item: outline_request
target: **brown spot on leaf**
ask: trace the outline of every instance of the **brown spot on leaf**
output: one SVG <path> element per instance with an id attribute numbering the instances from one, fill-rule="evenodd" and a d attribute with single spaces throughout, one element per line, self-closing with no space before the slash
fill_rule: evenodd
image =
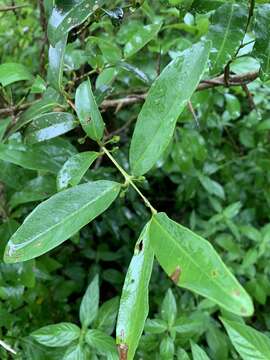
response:
<path id="1" fill-rule="evenodd" d="M 179 266 L 178 265 L 174 272 L 170 275 L 171 280 L 176 284 L 178 284 L 180 278 L 181 272 L 181 270 Z"/>
<path id="2" fill-rule="evenodd" d="M 128 346 L 125 344 L 119 344 L 118 347 L 119 360 L 127 360 L 128 350 Z"/>
<path id="3" fill-rule="evenodd" d="M 211 275 L 214 279 L 215 278 L 218 276 L 218 271 L 215 269 L 213 269 L 211 273 Z"/>

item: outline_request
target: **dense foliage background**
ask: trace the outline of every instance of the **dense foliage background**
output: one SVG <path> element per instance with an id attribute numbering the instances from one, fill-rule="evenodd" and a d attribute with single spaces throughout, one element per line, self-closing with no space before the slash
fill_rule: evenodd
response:
<path id="1" fill-rule="evenodd" d="M 269 172 L 270 87 L 269 74 L 270 7 L 266 1 L 204 1 L 190 0 L 102 1 L 93 14 L 69 32 L 63 60 L 63 92 L 59 93 L 57 86 L 60 77 L 53 59 L 48 60 L 47 26 L 53 7 L 53 1 L 3 1 L 0 6 L 0 148 L 0 339 L 18 353 L 0 346 L 0 359 L 32 359 L 110 359 L 110 340 L 97 333 L 97 340 L 90 340 L 83 354 L 69 354 L 68 342 L 56 347 L 46 346 L 46 341 L 30 334 L 44 326 L 65 322 L 80 324 L 79 315 L 80 303 L 92 279 L 92 297 L 100 292 L 100 309 L 90 328 L 115 337 L 115 323 L 123 284 L 140 232 L 151 215 L 133 189 L 123 189 L 120 196 L 110 208 L 64 244 L 37 258 L 21 263 L 7 264 L 2 261 L 6 244 L 23 220 L 39 203 L 57 192 L 56 176 L 68 157 L 83 151 L 99 151 L 97 144 L 87 137 L 75 116 L 63 119 L 58 128 L 50 117 L 36 123 L 32 120 L 42 113 L 63 112 L 74 114 L 73 104 L 76 88 L 89 76 L 106 125 L 105 136 L 115 157 L 124 169 L 129 172 L 128 152 L 135 122 L 151 84 L 169 62 L 202 38 L 213 41 L 209 60 L 219 54 L 207 69 L 203 78 L 211 81 L 202 83 L 207 89 L 195 92 L 179 119 L 172 139 L 164 154 L 146 176 L 136 183 L 155 208 L 208 239 L 253 299 L 255 310 L 244 322 L 269 337 L 270 326 L 269 307 L 270 283 L 269 249 L 270 237 L 269 207 L 270 203 Z M 221 360 L 241 358 L 229 338 L 219 316 L 241 323 L 242 319 L 222 309 L 210 300 L 176 286 L 155 261 L 149 291 L 149 314 L 135 359 L 206 359 Z M 101 156 L 88 170 L 82 181 L 106 179 L 122 182 L 122 177 L 107 157 Z M 71 8 L 82 1 L 58 1 L 58 6 Z M 50 20 L 49 39 L 56 39 L 58 35 Z M 263 338 L 266 348 L 263 359 L 270 359 L 268 339 Z M 21 145 L 27 146 L 27 157 L 19 152 Z M 148 31 L 148 38 L 143 27 L 148 24 L 156 25 Z M 251 352 L 243 359 L 255 359 Z M 10 143 L 9 152 L 4 148 Z M 146 36 L 145 43 L 139 43 Z"/>

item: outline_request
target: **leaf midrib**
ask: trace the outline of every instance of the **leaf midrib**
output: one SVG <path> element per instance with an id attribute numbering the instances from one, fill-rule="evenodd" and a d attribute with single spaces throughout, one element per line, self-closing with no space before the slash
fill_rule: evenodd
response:
<path id="1" fill-rule="evenodd" d="M 160 227 L 161 231 L 162 231 L 169 235 L 169 236 L 173 241 L 176 245 L 176 247 L 180 248 L 180 251 L 182 251 L 196 268 L 198 268 L 199 272 L 202 272 L 202 270 L 193 259 L 186 251 L 185 249 L 181 248 L 175 240 L 167 230 L 163 227 L 161 225 L 155 217 L 153 217 L 152 221 L 155 221 L 158 226 Z M 203 272 L 205 275 L 210 281 L 210 282 L 214 282 L 217 286 L 217 287 L 221 289 L 222 293 L 223 293 L 227 296 L 230 295 L 226 292 L 225 292 L 221 285 L 214 279 L 209 276 L 206 272 Z M 225 306 L 219 301 L 215 300 L 209 296 L 206 296 L 211 299 L 212 299 L 219 304 L 223 306 Z M 234 281 L 234 279 L 225 267 L 227 275 L 229 275 Z M 239 288 L 239 286 L 237 283 L 237 287 Z"/>
<path id="2" fill-rule="evenodd" d="M 13 243 L 12 239 L 11 237 L 10 242 L 16 247 L 14 248 L 20 249 L 29 244 L 35 241 L 39 238 L 44 236 L 50 232 L 54 229 L 59 226 L 61 226 L 69 219 L 75 215 L 76 215 L 91 204 L 102 197 L 108 192 L 113 191 L 114 187 L 117 187 L 118 185 L 117 183 L 115 186 L 103 192 L 100 197 L 95 197 L 92 201 L 79 208 L 79 209 L 75 211 L 71 214 L 66 217 L 63 221 L 55 224 L 51 227 L 43 232 L 28 240 L 23 243 L 19 244 Z M 36 209 L 32 214 L 38 209 L 36 207 Z M 15 236 L 16 232 L 14 235 Z"/>

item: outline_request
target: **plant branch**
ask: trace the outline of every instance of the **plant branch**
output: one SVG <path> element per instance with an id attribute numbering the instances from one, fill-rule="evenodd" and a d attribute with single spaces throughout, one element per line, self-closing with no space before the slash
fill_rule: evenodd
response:
<path id="1" fill-rule="evenodd" d="M 231 75 L 227 84 L 223 74 L 219 76 L 212 79 L 206 80 L 202 80 L 195 91 L 201 91 L 212 88 L 226 86 L 232 87 L 235 86 L 242 86 L 248 84 L 257 79 L 259 75 L 259 71 L 255 71 L 251 72 L 245 73 L 238 75 Z M 125 106 L 134 104 L 145 100 L 147 96 L 147 92 L 142 94 L 132 94 L 124 98 L 103 100 L 101 107 L 104 110 L 111 108 L 123 107 Z M 29 102 L 31 103 L 26 103 L 19 106 L 11 106 L 7 108 L 0 109 L 0 115 L 9 115 L 15 112 L 18 112 L 27 108 L 33 104 L 33 102 Z M 73 103 L 69 100 L 68 102 L 70 106 L 74 109 Z"/>
<path id="2" fill-rule="evenodd" d="M 157 210 L 153 207 L 149 201 L 142 193 L 134 183 L 133 181 L 133 177 L 126 172 L 119 164 L 107 149 L 103 146 L 101 148 L 104 152 L 109 158 L 125 179 L 125 185 L 131 185 L 140 196 L 143 200 L 146 206 L 151 209 L 152 214 L 156 214 L 157 212 Z"/>
<path id="3" fill-rule="evenodd" d="M 30 6 L 27 4 L 23 4 L 21 5 L 17 5 L 2 7 L 0 7 L 0 12 L 3 12 L 12 11 L 26 7 Z"/>

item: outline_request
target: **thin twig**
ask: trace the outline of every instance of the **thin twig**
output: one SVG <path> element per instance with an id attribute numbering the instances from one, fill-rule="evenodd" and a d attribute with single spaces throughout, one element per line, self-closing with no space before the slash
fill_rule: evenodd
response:
<path id="1" fill-rule="evenodd" d="M 112 107 L 114 108 L 121 107 L 134 104 L 145 100 L 147 96 L 147 92 L 143 94 L 133 94 L 128 96 L 124 98 L 104 100 L 101 105 L 101 109 L 105 110 Z M 231 75 L 229 80 L 228 87 L 237 86 L 242 86 L 248 84 L 257 79 L 259 75 L 259 71 L 255 71 L 237 75 Z M 200 91 L 221 86 L 226 86 L 224 74 L 220 76 L 212 79 L 204 80 L 200 83 L 196 90 L 196 91 Z M 33 104 L 33 103 L 26 103 L 19 106 L 14 106 L 2 109 L 0 109 L 0 115 L 9 115 L 13 113 L 16 113 L 27 108 Z M 75 110 L 74 104 L 69 100 L 68 102 L 71 107 Z"/>
<path id="2" fill-rule="evenodd" d="M 0 12 L 15 11 L 13 10 L 19 9 L 30 6 L 27 4 L 23 4 L 21 5 L 16 5 L 12 6 L 0 7 Z"/>

